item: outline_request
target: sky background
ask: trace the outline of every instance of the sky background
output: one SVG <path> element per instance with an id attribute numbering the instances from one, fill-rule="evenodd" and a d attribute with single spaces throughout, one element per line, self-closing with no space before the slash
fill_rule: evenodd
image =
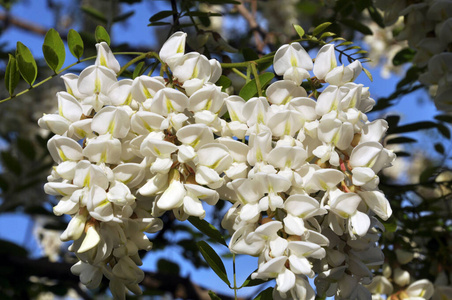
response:
<path id="1" fill-rule="evenodd" d="M 154 31 L 162 28 L 147 27 L 149 17 L 153 15 L 160 7 L 169 7 L 169 3 L 164 1 L 145 2 L 132 5 L 124 5 L 123 12 L 134 10 L 136 14 L 128 20 L 125 25 L 120 24 L 113 26 L 111 35 L 113 44 L 118 44 L 126 42 L 132 45 L 140 45 L 156 50 L 159 44 L 152 37 Z M 143 266 L 143 270 L 156 271 L 156 262 L 162 257 L 180 264 L 182 276 L 190 276 L 192 280 L 202 286 L 216 291 L 233 295 L 232 291 L 212 272 L 207 269 L 196 270 L 188 264 L 184 263 L 179 250 L 170 248 L 163 251 L 151 253 L 147 255 Z M 0 238 L 12 241 L 26 247 L 36 258 L 42 254 L 32 233 L 35 222 L 25 214 L 0 214 Z M 422 90 L 410 95 L 410 101 L 403 99 L 399 100 L 398 104 L 385 111 L 369 114 L 370 119 L 379 118 L 389 114 L 401 114 L 401 124 L 411 123 L 422 120 L 431 120 L 437 113 L 433 104 Z M 54 27 L 54 16 L 46 8 L 46 0 L 22 0 L 11 9 L 11 15 L 48 28 Z M 29 47 L 36 59 L 42 58 L 42 50 L 43 37 L 11 26 L 1 35 L 0 44 L 7 43 L 8 48 L 13 49 L 19 40 Z M 374 80 L 372 84 L 363 72 L 357 82 L 369 86 L 372 97 L 377 98 L 387 96 L 394 91 L 396 85 L 400 78 L 394 75 L 387 79 L 380 78 L 380 69 L 367 66 L 373 75 Z M 237 260 L 237 281 L 239 286 L 250 273 L 256 269 L 257 260 L 247 257 L 239 256 Z M 246 296 L 255 294 L 257 288 L 239 289 L 239 295 Z M 65 66 L 76 62 L 67 48 Z M 229 259 L 224 261 L 230 278 L 232 281 L 232 263 Z M 214 248 L 220 253 L 225 253 L 226 248 L 220 246 Z M 19 97 L 13 101 L 20 101 Z M 5 65 L 0 65 L 3 70 Z"/>

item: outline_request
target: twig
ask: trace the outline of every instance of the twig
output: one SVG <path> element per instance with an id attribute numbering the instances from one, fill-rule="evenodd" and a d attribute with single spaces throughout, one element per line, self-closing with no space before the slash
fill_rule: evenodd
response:
<path id="1" fill-rule="evenodd" d="M 265 44 L 261 36 L 260 37 L 260 32 L 264 32 L 260 27 L 256 21 L 255 17 L 253 15 L 245 6 L 243 2 L 240 5 L 236 5 L 236 7 L 238 11 L 245 19 L 248 23 L 250 27 L 250 29 L 254 31 L 253 33 L 254 35 L 257 51 L 262 52 L 265 46 Z"/>

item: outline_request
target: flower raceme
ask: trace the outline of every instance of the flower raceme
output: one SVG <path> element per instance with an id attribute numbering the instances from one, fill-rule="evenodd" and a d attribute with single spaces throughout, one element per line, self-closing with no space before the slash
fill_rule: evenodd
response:
<path id="1" fill-rule="evenodd" d="M 365 113 L 376 103 L 371 99 L 367 88 L 353 82 L 362 69 L 358 60 L 348 66 L 337 66 L 333 45 L 323 46 L 314 62 L 299 43 L 284 45 L 275 53 L 274 71 L 283 78 L 270 84 L 262 97 L 254 97 L 246 101 L 239 96 L 226 94 L 215 83 L 221 74 L 220 63 L 195 52 L 184 54 L 186 33 L 176 32 L 163 46 L 159 56 L 170 69 L 164 77 L 140 76 L 133 79 L 117 79 L 119 64 L 105 42 L 97 45 L 98 56 L 94 65 L 88 67 L 78 75 L 70 74 L 63 75 L 67 91 L 58 93 L 58 112 L 45 115 L 38 121 L 40 126 L 56 134 L 48 143 L 49 152 L 57 164 L 48 178 L 44 191 L 60 199 L 53 212 L 58 215 L 67 214 L 72 218 L 60 239 L 73 242 L 69 249 L 81 260 L 71 269 L 89 289 L 97 287 L 104 275 L 110 280 L 110 288 L 115 298 L 124 299 L 126 292 L 140 293 L 139 284 L 144 275 L 138 267 L 142 263 L 137 251 L 152 249 L 152 244 L 145 234 L 159 231 L 163 224 L 159 217 L 169 210 L 182 222 L 190 216 L 205 218 L 205 205 L 215 205 L 219 200 L 233 203 L 221 224 L 232 236 L 229 246 L 231 252 L 259 257 L 259 265 L 252 278 L 266 279 L 277 278 L 273 294 L 274 299 L 314 299 L 315 294 L 307 279 L 316 275 L 317 293 L 327 296 L 335 295 L 340 299 L 353 299 L 364 293 L 362 284 L 371 284 L 372 274 L 367 266 L 382 264 L 382 251 L 376 245 L 381 224 L 376 217 L 386 220 L 392 215 L 389 202 L 378 188 L 378 171 L 391 165 L 395 155 L 379 143 L 388 128 L 384 120 L 368 121 Z M 327 84 L 316 99 L 301 86 L 302 81 L 311 77 L 312 69 L 316 78 Z"/>

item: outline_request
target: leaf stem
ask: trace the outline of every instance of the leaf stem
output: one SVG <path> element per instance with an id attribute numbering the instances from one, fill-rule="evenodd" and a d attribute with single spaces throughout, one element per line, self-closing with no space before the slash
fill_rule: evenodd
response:
<path id="1" fill-rule="evenodd" d="M 258 96 L 261 97 L 262 95 L 262 87 L 259 79 L 259 75 L 257 71 L 256 64 L 254 63 L 250 63 L 253 74 L 256 83 L 257 93 L 258 91 Z"/>
<path id="2" fill-rule="evenodd" d="M 234 287 L 233 285 L 234 289 L 234 294 L 235 300 L 239 299 L 238 298 L 237 295 L 237 291 L 236 274 L 236 270 L 235 257 L 235 253 L 233 253 L 233 277 Z"/>
<path id="3" fill-rule="evenodd" d="M 256 63 L 256 64 L 273 60 L 274 53 L 273 55 L 266 56 L 255 60 L 242 62 L 230 63 L 221 63 L 221 67 L 224 68 L 238 68 L 242 67 L 245 68 L 249 66 L 249 63 Z"/>
<path id="4" fill-rule="evenodd" d="M 157 59 L 161 62 L 161 61 L 157 53 L 150 51 L 152 52 L 142 53 L 133 59 L 131 60 L 122 67 L 118 73 L 117 76 L 118 77 L 130 66 L 135 63 L 141 60 L 148 58 L 153 57 Z"/>
<path id="5" fill-rule="evenodd" d="M 238 75 L 246 80 L 247 80 L 247 79 L 246 75 L 241 72 L 241 71 L 236 68 L 232 68 L 231 70 Z"/>

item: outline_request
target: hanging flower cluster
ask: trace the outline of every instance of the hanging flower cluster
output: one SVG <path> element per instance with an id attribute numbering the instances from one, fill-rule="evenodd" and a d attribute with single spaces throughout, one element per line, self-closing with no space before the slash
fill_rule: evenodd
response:
<path id="1" fill-rule="evenodd" d="M 53 212 L 58 215 L 68 214 L 72 218 L 60 239 L 73 242 L 69 249 L 81 260 L 71 269 L 89 289 L 97 287 L 104 275 L 110 280 L 110 288 L 115 298 L 123 299 L 127 289 L 138 295 L 141 291 L 138 284 L 144 277 L 138 250 L 151 250 L 152 244 L 143 232 L 156 232 L 162 228 L 161 214 L 171 210 L 178 220 L 186 220 L 190 216 L 205 218 L 204 202 L 213 206 L 220 198 L 233 203 L 221 225 L 233 234 L 229 247 L 232 252 L 259 256 L 259 266 L 252 278 L 268 279 L 276 278 L 274 298 L 314 299 L 314 292 L 306 279 L 317 274 L 316 282 L 318 294 L 336 295 L 341 299 L 350 299 L 369 292 L 360 284 L 369 284 L 373 278 L 368 266 L 381 265 L 384 259 L 377 244 L 379 223 L 375 214 L 385 221 L 391 214 L 391 208 L 383 193 L 378 190 L 378 172 L 391 164 L 396 156 L 381 145 L 380 141 L 388 127 L 384 120 L 368 121 L 365 114 L 374 104 L 366 87 L 352 82 L 362 70 L 359 60 L 347 66 L 337 66 L 333 45 L 326 45 L 320 49 L 314 64 L 306 51 L 297 43 L 282 46 L 275 55 L 273 69 L 284 78 L 274 82 L 265 91 L 266 96 L 250 98 L 247 102 L 238 96 L 230 96 L 215 85 L 222 72 L 219 62 L 195 52 L 184 54 L 186 33 L 176 32 L 163 46 L 159 54 L 161 61 L 171 69 L 167 78 L 140 76 L 134 79 L 116 80 L 120 67 L 106 43 L 97 44 L 98 55 L 95 64 L 84 69 L 79 75 L 69 74 L 63 76 L 67 91 L 58 93 L 58 112 L 41 117 L 39 126 L 55 133 L 48 143 L 49 152 L 57 164 L 45 185 L 45 192 L 60 199 Z M 324 89 L 308 96 L 301 84 L 305 79 L 328 84 Z"/>
<path id="2" fill-rule="evenodd" d="M 451 78 L 452 70 L 452 55 L 450 45 L 452 41 L 452 1 L 446 0 L 406 1 L 375 0 L 377 7 L 384 11 L 385 19 L 385 23 L 388 25 L 394 24 L 400 16 L 404 18 L 404 27 L 396 37 L 400 41 L 407 40 L 409 46 L 417 51 L 412 61 L 419 67 L 422 68 L 427 66 L 427 71 L 419 77 L 420 81 L 430 87 L 430 91 L 435 98 L 435 103 L 438 109 L 450 111 L 451 107 L 449 96 L 452 91 L 452 82 Z"/>

